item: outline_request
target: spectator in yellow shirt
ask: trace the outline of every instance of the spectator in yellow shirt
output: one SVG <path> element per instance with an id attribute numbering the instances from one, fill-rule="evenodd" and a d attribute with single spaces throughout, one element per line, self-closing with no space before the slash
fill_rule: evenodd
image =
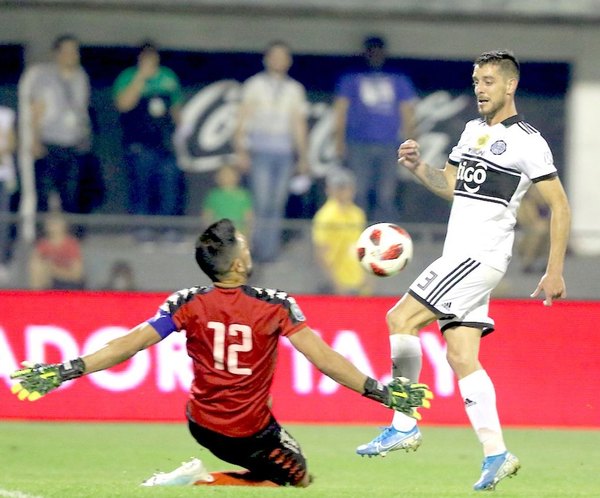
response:
<path id="1" fill-rule="evenodd" d="M 362 208 L 355 204 L 356 184 L 355 177 L 349 170 L 337 169 L 327 177 L 326 184 L 327 199 L 323 206 L 318 210 L 313 219 L 312 236 L 317 261 L 327 282 L 319 288 L 319 292 L 341 294 L 366 294 L 370 292 L 365 273 L 358 261 L 355 249 L 355 243 L 366 225 L 366 215 Z"/>

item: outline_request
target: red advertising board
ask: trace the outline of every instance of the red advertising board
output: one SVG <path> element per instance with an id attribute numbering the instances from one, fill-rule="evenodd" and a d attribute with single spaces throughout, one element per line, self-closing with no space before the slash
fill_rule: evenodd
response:
<path id="1" fill-rule="evenodd" d="M 0 419 L 182 421 L 191 373 L 190 361 L 185 352 L 185 337 L 175 334 L 117 367 L 67 383 L 56 392 L 34 403 L 18 401 L 10 392 L 10 374 L 23 359 L 51 362 L 60 361 L 91 352 L 153 314 L 167 295 L 154 293 L 54 292 L 0 291 Z M 547 308 L 538 301 L 497 300 L 493 302 L 491 312 L 496 322 L 496 331 L 482 341 L 481 360 L 495 383 L 500 414 L 503 425 L 600 427 L 600 335 L 596 330 L 596 319 L 600 314 L 600 302 L 563 301 Z M 283 422 L 348 423 L 387 423 L 391 414 L 388 410 L 336 384 L 315 369 L 283 339 L 273 392 L 275 414 Z M 308 322 L 329 344 L 368 374 L 385 381 L 390 372 L 389 345 L 384 314 L 396 301 L 392 298 L 371 298 L 296 296 Z M 438 424 L 467 424 L 455 378 L 446 362 L 444 343 L 436 325 L 431 325 L 420 334 L 424 353 L 422 380 L 431 386 L 436 396 L 431 410 L 423 410 L 424 422 Z"/>

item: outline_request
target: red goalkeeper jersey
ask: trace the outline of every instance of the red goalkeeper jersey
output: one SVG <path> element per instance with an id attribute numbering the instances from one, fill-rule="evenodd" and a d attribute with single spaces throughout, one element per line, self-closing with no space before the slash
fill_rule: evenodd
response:
<path id="1" fill-rule="evenodd" d="M 268 404 L 270 390 L 276 365 L 278 336 L 290 336 L 305 327 L 305 319 L 294 299 L 282 291 L 244 286 L 225 288 L 211 286 L 186 289 L 176 292 L 161 306 L 157 315 L 149 321 L 163 337 L 176 330 L 185 332 L 187 340 L 187 351 L 193 362 L 194 377 L 190 393 L 189 410 L 195 422 L 211 430 L 233 437 L 243 437 L 252 435 L 263 429 L 270 420 L 271 414 Z"/>

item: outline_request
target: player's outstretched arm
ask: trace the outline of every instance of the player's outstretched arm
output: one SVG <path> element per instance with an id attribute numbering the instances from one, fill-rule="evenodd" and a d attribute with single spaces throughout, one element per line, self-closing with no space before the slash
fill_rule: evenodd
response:
<path id="1" fill-rule="evenodd" d="M 456 179 L 457 170 L 452 164 L 446 163 L 444 169 L 435 168 L 424 162 L 421 158 L 419 144 L 414 140 L 407 140 L 400 145 L 398 152 L 398 164 L 412 172 L 421 182 L 424 186 L 437 195 L 448 200 L 452 200 Z"/>
<path id="2" fill-rule="evenodd" d="M 429 400 L 434 397 L 425 384 L 412 384 L 405 379 L 394 379 L 388 385 L 384 385 L 363 373 L 344 357 L 332 349 L 316 334 L 310 328 L 306 327 L 289 337 L 291 344 L 323 373 L 339 383 L 369 398 L 379 402 L 388 407 L 416 418 L 421 418 L 415 409 L 421 407 L 430 407 Z"/>
<path id="3" fill-rule="evenodd" d="M 60 386 L 63 382 L 77 378 L 83 375 L 106 369 L 116 365 L 128 359 L 140 351 L 160 341 L 161 337 L 155 329 L 147 323 L 142 323 L 132 329 L 129 333 L 110 342 L 99 350 L 89 355 L 59 364 L 34 363 L 26 361 L 22 364 L 24 368 L 13 372 L 10 377 L 18 381 L 10 390 L 21 400 L 35 401 Z"/>

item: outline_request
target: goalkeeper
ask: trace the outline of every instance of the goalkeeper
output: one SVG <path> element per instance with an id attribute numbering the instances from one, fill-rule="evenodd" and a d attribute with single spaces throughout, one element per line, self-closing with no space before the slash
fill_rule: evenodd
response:
<path id="1" fill-rule="evenodd" d="M 22 400 L 35 401 L 68 380 L 117 365 L 175 332 L 185 333 L 187 340 L 187 351 L 192 360 L 194 376 L 186 409 L 189 431 L 196 441 L 220 459 L 246 469 L 239 471 L 209 473 L 199 459 L 193 459 L 171 472 L 156 474 L 143 482 L 143 486 L 202 485 L 307 486 L 310 482 L 306 461 L 298 443 L 276 420 L 270 410 L 270 390 L 276 363 L 278 338 L 283 336 L 322 372 L 339 383 L 394 410 L 419 418 L 416 408 L 429 406 L 431 394 L 426 385 L 410 383 L 398 377 L 385 386 L 360 372 L 354 365 L 332 349 L 306 325 L 305 319 L 294 299 L 282 291 L 247 286 L 252 269 L 252 261 L 246 239 L 227 218 L 210 225 L 196 241 L 195 258 L 201 269 L 213 282 L 213 286 L 184 289 L 171 295 L 153 317 L 94 353 L 59 364 L 24 364 L 24 368 L 11 374 L 18 381 L 11 390 Z"/>

